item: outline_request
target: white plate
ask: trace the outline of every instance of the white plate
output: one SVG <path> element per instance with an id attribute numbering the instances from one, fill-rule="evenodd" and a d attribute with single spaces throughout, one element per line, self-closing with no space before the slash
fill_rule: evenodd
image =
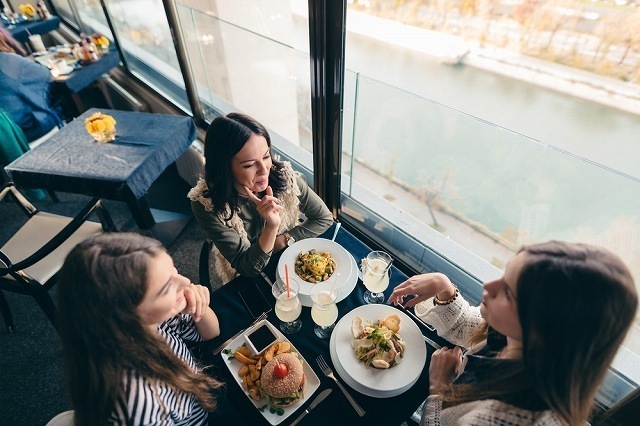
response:
<path id="1" fill-rule="evenodd" d="M 284 414 L 280 416 L 275 413 L 270 412 L 269 407 L 265 408 L 262 414 L 271 425 L 276 425 L 282 422 L 292 414 L 311 397 L 320 385 L 320 381 L 316 374 L 292 343 L 274 326 L 267 320 L 262 320 L 247 330 L 244 334 L 248 334 L 255 329 L 265 324 L 273 331 L 276 336 L 278 341 L 286 341 L 292 344 L 292 352 L 297 352 L 302 362 L 307 384 L 303 399 L 289 407 L 283 408 Z M 242 383 L 241 379 L 237 374 L 242 364 L 234 359 L 229 360 L 229 355 L 221 352 L 222 358 L 242 390 Z M 233 351 L 246 342 L 242 334 L 225 347 Z M 264 398 L 258 401 L 251 399 L 247 393 L 243 390 L 248 398 L 257 409 L 267 404 L 267 400 Z"/>
<path id="2" fill-rule="evenodd" d="M 357 307 L 341 318 L 333 330 L 330 341 L 330 348 L 331 358 L 337 372 L 344 381 L 355 390 L 371 397 L 386 398 L 399 395 L 406 391 L 417 382 L 425 364 L 427 353 L 420 329 L 406 314 L 390 306 L 381 304 L 374 304 Z M 351 323 L 354 317 L 359 316 L 365 321 L 377 322 L 381 318 L 391 314 L 397 314 L 401 319 L 399 335 L 406 341 L 406 347 L 403 359 L 401 363 L 388 370 L 384 370 L 367 367 L 356 358 L 352 345 Z"/>
<path id="3" fill-rule="evenodd" d="M 300 252 L 306 252 L 312 249 L 329 252 L 336 261 L 336 270 L 333 275 L 329 278 L 328 282 L 332 283 L 336 273 L 340 273 L 336 287 L 338 295 L 336 301 L 339 302 L 347 297 L 355 287 L 358 281 L 357 266 L 355 260 L 343 247 L 331 240 L 322 238 L 310 238 L 296 242 L 285 250 L 280 258 L 276 272 L 276 277 L 280 278 L 285 276 L 285 270 L 284 265 L 288 264 L 290 277 L 294 277 L 300 286 L 299 298 L 303 306 L 311 307 L 313 303 L 310 296 L 311 290 L 314 284 L 305 281 L 298 276 L 295 272 L 295 262 Z"/>

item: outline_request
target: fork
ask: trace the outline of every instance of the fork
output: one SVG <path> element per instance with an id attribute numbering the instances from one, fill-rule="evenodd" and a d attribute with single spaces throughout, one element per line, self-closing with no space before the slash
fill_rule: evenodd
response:
<path id="1" fill-rule="evenodd" d="M 360 417 L 364 416 L 365 411 L 353 398 L 350 394 L 336 378 L 333 373 L 332 369 L 328 365 L 321 355 L 316 358 L 318 364 L 324 375 L 332 379 L 338 386 Z"/>

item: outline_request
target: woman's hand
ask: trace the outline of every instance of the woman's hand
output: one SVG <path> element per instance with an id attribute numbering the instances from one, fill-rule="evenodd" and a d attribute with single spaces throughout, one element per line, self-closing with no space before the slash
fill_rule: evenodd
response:
<path id="1" fill-rule="evenodd" d="M 280 204 L 280 200 L 273 196 L 273 190 L 269 185 L 267 188 L 265 194 L 260 200 L 249 188 L 245 186 L 244 188 L 247 195 L 251 201 L 253 201 L 259 214 L 265 219 L 267 226 L 277 229 L 280 225 L 281 219 L 280 212 L 283 208 Z"/>
<path id="2" fill-rule="evenodd" d="M 191 283 L 189 287 L 185 288 L 184 294 L 187 304 L 185 308 L 182 312 L 191 315 L 197 324 L 202 318 L 204 314 L 209 307 L 210 299 L 210 294 L 209 289 L 201 285 L 198 285 Z"/>
<path id="3" fill-rule="evenodd" d="M 456 346 L 452 351 L 445 347 L 437 350 L 432 354 L 429 370 L 429 390 L 430 394 L 438 394 L 442 388 L 451 384 L 460 372 L 462 364 L 462 351 L 460 347 Z"/>
<path id="4" fill-rule="evenodd" d="M 441 300 L 446 300 L 452 297 L 455 293 L 455 287 L 446 275 L 439 273 L 428 273 L 426 274 L 416 275 L 410 278 L 396 287 L 390 296 L 387 303 L 402 304 L 406 307 L 414 306 L 418 303 L 436 295 Z M 404 303 L 405 296 L 415 295 L 415 297 Z"/>

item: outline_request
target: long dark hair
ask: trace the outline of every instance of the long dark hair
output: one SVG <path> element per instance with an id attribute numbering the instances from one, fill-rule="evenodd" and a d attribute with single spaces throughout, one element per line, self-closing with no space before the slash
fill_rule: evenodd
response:
<path id="1" fill-rule="evenodd" d="M 253 134 L 263 136 L 271 150 L 271 138 L 266 128 L 254 119 L 241 113 L 231 113 L 225 116 L 218 117 L 213 120 L 207 131 L 205 139 L 205 156 L 204 179 L 209 189 L 202 194 L 211 199 L 216 213 L 224 213 L 228 204 L 230 211 L 229 220 L 235 213 L 238 207 L 238 193 L 235 187 L 231 164 L 233 158 L 244 146 Z M 269 184 L 273 189 L 276 196 L 285 188 L 286 184 L 283 174 L 284 163 L 272 156 L 272 167 L 269 174 Z"/>
<path id="2" fill-rule="evenodd" d="M 143 326 L 135 308 L 141 303 L 147 288 L 148 268 L 151 259 L 166 251 L 159 241 L 136 234 L 101 234 L 77 245 L 68 255 L 61 270 L 58 288 L 59 327 L 64 349 L 66 377 L 73 405 L 76 425 L 103 425 L 113 411 L 118 398 L 125 396 L 122 384 L 124 371 L 134 370 L 145 377 L 163 382 L 175 389 L 193 395 L 204 409 L 213 410 L 216 404 L 208 390 L 222 386 L 220 382 L 202 373 L 195 372 L 175 354 L 161 336 Z"/>
<path id="3" fill-rule="evenodd" d="M 546 243 L 526 246 L 520 250 L 528 255 L 516 286 L 517 309 L 522 330 L 523 356 L 520 368 L 496 371 L 490 383 L 484 381 L 473 385 L 454 385 L 444 392 L 444 400 L 456 403 L 502 396 L 528 388 L 568 424 L 581 424 L 588 419 L 597 389 L 604 379 L 606 372 L 634 319 L 639 301 L 631 273 L 617 256 L 605 249 L 585 244 L 551 241 Z"/>

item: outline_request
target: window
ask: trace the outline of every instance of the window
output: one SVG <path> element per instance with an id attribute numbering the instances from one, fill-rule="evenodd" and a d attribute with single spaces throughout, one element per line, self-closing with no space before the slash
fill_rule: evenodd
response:
<path id="1" fill-rule="evenodd" d="M 106 36 L 112 42 L 114 39 L 110 29 L 101 4 L 99 0 L 74 0 L 73 2 L 76 10 L 78 11 L 78 15 L 83 32 L 89 35 L 93 33 L 99 33 Z"/>
<path id="2" fill-rule="evenodd" d="M 79 27 L 74 12 L 71 5 L 68 0 L 51 0 L 51 3 L 54 7 L 57 14 L 62 18 L 69 24 L 76 29 L 80 28 Z"/>
<path id="3" fill-rule="evenodd" d="M 119 41 L 124 61 L 129 71 L 164 96 L 186 111 L 191 111 L 186 93 L 184 80 L 180 68 L 162 0 L 115 0 L 107 2 L 108 11 Z"/>
<path id="4" fill-rule="evenodd" d="M 635 137 L 640 131 L 640 103 L 628 83 L 640 65 L 638 57 L 628 54 L 640 41 L 619 36 L 624 28 L 637 28 L 637 14 L 632 7 L 580 2 L 381 2 L 354 0 L 348 2 L 346 46 L 345 119 L 343 142 L 343 214 L 394 251 L 394 255 L 419 270 L 434 269 L 457 273 L 473 297 L 480 298 L 480 282 L 497 275 L 520 245 L 554 239 L 588 242 L 604 246 L 622 256 L 640 286 L 640 175 L 636 166 L 640 153 Z M 624 346 L 633 353 L 640 354 L 640 317 Z"/>
<path id="5" fill-rule="evenodd" d="M 311 115 L 308 43 L 308 28 L 305 3 L 281 1 L 263 3 L 247 0 L 230 2 L 220 1 L 196 2 L 178 1 L 178 11 L 184 37 L 187 42 L 188 56 L 196 82 L 198 96 L 207 121 L 212 120 L 215 116 L 233 111 L 241 111 L 254 117 L 269 128 L 276 145 L 310 169 L 311 135 Z"/>

